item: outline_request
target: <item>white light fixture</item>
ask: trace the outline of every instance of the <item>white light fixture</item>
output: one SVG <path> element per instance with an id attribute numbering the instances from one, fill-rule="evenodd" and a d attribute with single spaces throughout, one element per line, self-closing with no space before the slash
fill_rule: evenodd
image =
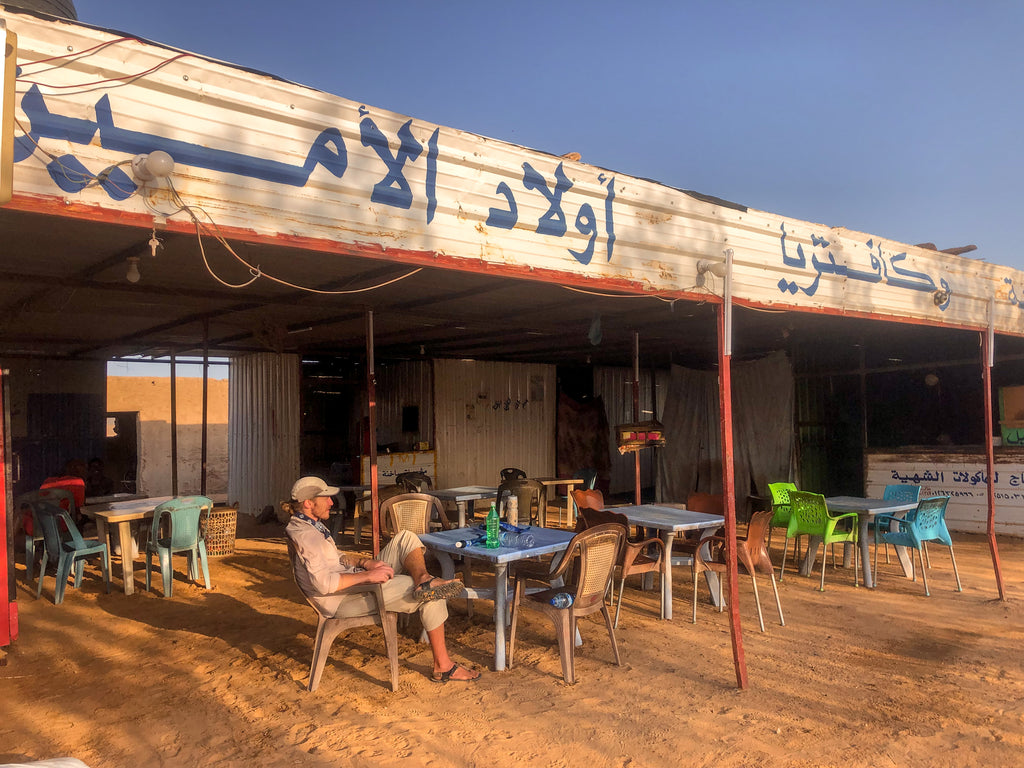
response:
<path id="1" fill-rule="evenodd" d="M 139 257 L 135 256 L 128 256 L 127 261 L 128 265 L 126 275 L 126 279 L 133 284 L 139 282 L 141 275 L 139 268 Z"/>
<path id="2" fill-rule="evenodd" d="M 706 274 L 709 273 L 719 278 L 724 278 L 729 271 L 725 262 L 704 260 L 697 261 L 697 276 L 696 285 L 704 288 L 706 280 Z"/>
<path id="3" fill-rule="evenodd" d="M 136 155 L 131 162 L 131 171 L 135 180 L 143 185 L 168 176 L 174 171 L 174 160 L 168 153 L 161 150 L 156 150 L 150 153 Z"/>

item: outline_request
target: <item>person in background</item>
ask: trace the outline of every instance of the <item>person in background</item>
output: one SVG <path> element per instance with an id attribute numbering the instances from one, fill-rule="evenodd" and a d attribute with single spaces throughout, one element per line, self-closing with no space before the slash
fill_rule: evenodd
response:
<path id="1" fill-rule="evenodd" d="M 107 496 L 113 494 L 113 480 L 106 476 L 103 460 L 97 457 L 90 460 L 88 466 L 88 473 L 86 477 L 85 494 L 87 497 L 98 496 Z"/>
<path id="2" fill-rule="evenodd" d="M 85 505 L 86 489 L 85 477 L 88 472 L 84 460 L 76 459 L 67 462 L 62 474 L 45 478 L 39 489 L 60 488 L 71 492 L 74 500 L 75 508 L 67 510 L 76 524 L 80 526 L 82 521 L 81 507 Z"/>
<path id="3" fill-rule="evenodd" d="M 337 592 L 351 586 L 367 583 L 382 584 L 386 609 L 407 614 L 418 610 L 433 653 L 433 681 L 438 683 L 475 681 L 481 673 L 452 660 L 445 645 L 444 623 L 448 615 L 445 599 L 460 595 L 464 587 L 460 580 L 445 580 L 429 575 L 424 562 L 425 547 L 411 531 L 400 531 L 383 550 L 379 559 L 339 552 L 324 521 L 328 519 L 334 496 L 340 491 L 317 476 L 307 476 L 296 481 L 291 491 L 292 501 L 289 505 L 292 516 L 285 530 L 296 551 L 295 575 L 304 592 L 328 615 L 343 617 L 369 614 L 375 606 L 373 599 L 365 595 L 342 598 Z"/>

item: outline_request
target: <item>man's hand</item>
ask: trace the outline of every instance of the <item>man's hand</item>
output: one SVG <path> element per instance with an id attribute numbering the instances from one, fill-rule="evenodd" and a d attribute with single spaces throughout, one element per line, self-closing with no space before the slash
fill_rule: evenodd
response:
<path id="1" fill-rule="evenodd" d="M 369 578 L 369 583 L 383 583 L 394 577 L 394 570 L 389 564 L 383 561 L 375 560 L 367 560 L 363 562 L 363 567 Z"/>

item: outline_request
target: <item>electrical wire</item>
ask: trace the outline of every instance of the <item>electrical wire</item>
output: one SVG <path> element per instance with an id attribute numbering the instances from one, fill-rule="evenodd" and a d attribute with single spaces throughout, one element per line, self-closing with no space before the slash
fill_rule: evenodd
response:
<path id="1" fill-rule="evenodd" d="M 173 198 L 190 217 L 195 225 L 200 249 L 206 269 L 213 278 L 224 286 L 232 288 L 242 288 L 252 284 L 258 278 L 263 277 L 280 285 L 305 292 L 323 295 L 348 295 L 362 293 L 382 288 L 410 277 L 422 271 L 422 267 L 416 268 L 405 274 L 377 284 L 356 289 L 323 290 L 287 281 L 264 272 L 259 265 L 253 265 L 239 255 L 221 233 L 214 219 L 205 209 L 188 205 L 180 196 L 168 177 L 167 182 Z M 235 259 L 249 270 L 253 277 L 244 283 L 232 284 L 221 279 L 210 266 L 202 239 L 203 231 L 220 243 Z M 211 229 L 201 219 L 196 213 L 196 210 L 208 219 Z"/>

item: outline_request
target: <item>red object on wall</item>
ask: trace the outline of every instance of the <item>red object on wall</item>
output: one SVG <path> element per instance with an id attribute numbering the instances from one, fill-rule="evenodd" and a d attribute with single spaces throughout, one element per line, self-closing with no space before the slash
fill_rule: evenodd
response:
<path id="1" fill-rule="evenodd" d="M 0 370 L 0 487 L 3 491 L 0 495 L 0 530 L 4 530 L 4 545 L 0 550 L 0 647 L 9 646 L 18 636 L 18 618 L 13 557 L 12 494 L 10 478 L 10 462 L 11 458 L 7 404 L 7 389 L 4 374 Z"/>

